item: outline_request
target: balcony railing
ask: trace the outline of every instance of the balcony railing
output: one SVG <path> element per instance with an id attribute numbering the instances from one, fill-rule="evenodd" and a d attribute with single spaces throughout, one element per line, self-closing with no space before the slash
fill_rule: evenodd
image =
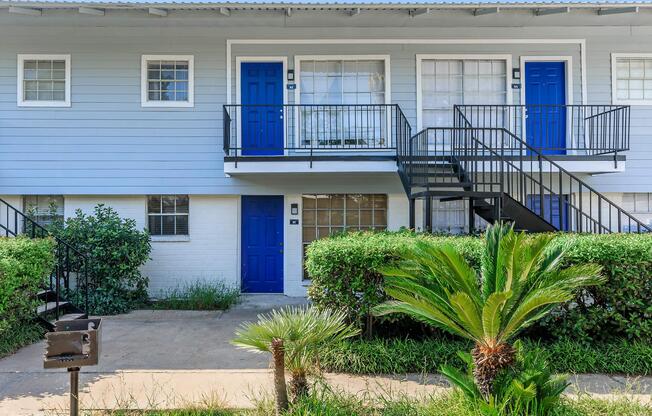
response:
<path id="1" fill-rule="evenodd" d="M 398 105 L 393 104 L 345 105 L 312 105 L 296 104 L 274 105 L 223 105 L 223 122 L 224 152 L 226 157 L 235 159 L 253 157 L 283 156 L 287 157 L 298 156 L 318 157 L 344 153 L 355 154 L 374 152 L 396 154 L 396 144 L 410 136 L 410 126 Z"/>
<path id="2" fill-rule="evenodd" d="M 503 128 L 524 141 L 533 149 L 547 155 L 577 155 L 586 156 L 615 155 L 629 149 L 630 129 L 630 106 L 601 105 L 455 105 L 455 111 L 460 113 L 469 124 L 475 128 Z M 456 122 L 460 119 L 455 117 Z"/>

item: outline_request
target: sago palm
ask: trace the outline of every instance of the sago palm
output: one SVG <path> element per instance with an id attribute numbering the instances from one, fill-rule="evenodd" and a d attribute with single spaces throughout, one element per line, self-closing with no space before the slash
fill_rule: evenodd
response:
<path id="1" fill-rule="evenodd" d="M 555 305 L 571 299 L 578 288 L 602 282 L 599 266 L 590 264 L 561 267 L 567 247 L 551 243 L 553 235 L 526 236 L 522 233 L 515 233 L 512 226 L 497 223 L 485 232 L 486 243 L 481 262 L 481 277 L 452 246 L 436 246 L 422 241 L 406 253 L 398 265 L 384 270 L 386 293 L 395 299 L 375 307 L 375 314 L 406 313 L 417 319 L 476 342 L 472 352 L 475 382 L 484 398 L 490 397 L 493 381 L 499 372 L 514 363 L 515 351 L 510 342 L 518 332 L 547 314 Z"/>
<path id="2" fill-rule="evenodd" d="M 287 393 L 285 379 L 285 368 L 291 373 L 291 391 L 295 397 L 307 394 L 309 390 L 307 379 L 307 373 L 313 366 L 319 348 L 330 342 L 338 342 L 349 337 L 357 335 L 359 330 L 345 322 L 346 317 L 344 313 L 326 310 L 320 311 L 311 307 L 287 307 L 279 310 L 275 310 L 268 314 L 259 315 L 259 320 L 255 323 L 249 322 L 242 325 L 236 332 L 236 337 L 231 341 L 234 345 L 255 352 L 267 352 L 272 354 L 272 362 L 274 366 L 274 375 L 277 404 L 277 411 L 281 412 L 288 407 Z"/>

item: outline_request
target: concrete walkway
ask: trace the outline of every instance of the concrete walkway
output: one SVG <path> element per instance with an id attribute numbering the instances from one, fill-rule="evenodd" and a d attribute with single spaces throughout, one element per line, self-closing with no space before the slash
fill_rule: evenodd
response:
<path id="1" fill-rule="evenodd" d="M 80 383 L 83 390 L 80 396 L 83 406 L 90 408 L 168 408 L 209 401 L 232 407 L 251 407 L 254 399 L 269 392 L 272 385 L 267 356 L 255 354 L 234 348 L 229 342 L 236 328 L 244 321 L 255 320 L 259 313 L 268 311 L 282 303 L 304 303 L 302 299 L 262 296 L 245 298 L 244 302 L 228 312 L 160 311 L 135 311 L 129 314 L 105 318 L 103 322 L 102 347 L 99 366 L 83 368 Z M 42 370 L 43 341 L 41 342 L 24 348 L 15 354 L 0 361 L 0 415 L 41 415 L 68 408 L 68 376 L 65 370 Z M 414 375 L 369 377 L 327 374 L 327 381 L 336 388 L 353 393 L 367 392 L 371 394 L 404 393 L 416 396 L 435 394 L 450 388 L 439 375 Z M 575 386 L 569 393 L 579 390 L 606 397 L 616 392 L 626 391 L 638 400 L 649 402 L 652 394 L 652 378 L 631 378 L 596 375 L 575 376 Z"/>

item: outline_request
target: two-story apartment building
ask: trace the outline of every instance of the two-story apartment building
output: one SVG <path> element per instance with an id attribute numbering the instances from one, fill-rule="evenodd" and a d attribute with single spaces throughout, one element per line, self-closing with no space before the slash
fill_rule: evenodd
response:
<path id="1" fill-rule="evenodd" d="M 48 222 L 52 203 L 60 216 L 69 217 L 77 208 L 89 213 L 97 203 L 107 204 L 152 233 L 152 260 L 144 267 L 153 291 L 200 279 L 221 280 L 251 292 L 304 293 L 303 248 L 312 241 L 342 230 L 416 228 L 460 232 L 500 217 L 520 221 L 521 228 L 603 232 L 644 231 L 652 215 L 652 2 L 646 1 L 381 1 L 329 1 L 227 2 L 183 0 L 0 0 L 0 197 L 7 202 Z"/>

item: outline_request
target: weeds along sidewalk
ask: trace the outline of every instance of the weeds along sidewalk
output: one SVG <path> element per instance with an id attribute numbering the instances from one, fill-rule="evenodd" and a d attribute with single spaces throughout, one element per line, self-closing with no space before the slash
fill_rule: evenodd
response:
<path id="1" fill-rule="evenodd" d="M 156 371 L 140 370 L 131 370 L 112 373 L 84 372 L 81 377 L 82 389 L 80 396 L 82 408 L 109 409 L 161 409 L 209 406 L 224 408 L 254 408 L 273 391 L 271 370 L 160 370 Z M 442 376 L 434 374 L 414 374 L 390 376 L 366 376 L 339 374 L 325 374 L 325 382 L 335 390 L 361 397 L 373 398 L 399 396 L 421 399 L 434 395 L 440 395 L 451 390 Z M 597 375 L 578 375 L 572 377 L 573 384 L 567 392 L 570 396 L 583 391 L 597 398 L 611 400 L 624 397 L 643 403 L 652 404 L 652 377 L 628 377 Z M 67 373 L 41 373 L 47 382 L 58 383 L 62 388 L 53 394 L 41 395 L 22 394 L 15 396 L 4 394 L 0 402 L 0 414 L 15 415 L 53 414 L 68 407 Z"/>

